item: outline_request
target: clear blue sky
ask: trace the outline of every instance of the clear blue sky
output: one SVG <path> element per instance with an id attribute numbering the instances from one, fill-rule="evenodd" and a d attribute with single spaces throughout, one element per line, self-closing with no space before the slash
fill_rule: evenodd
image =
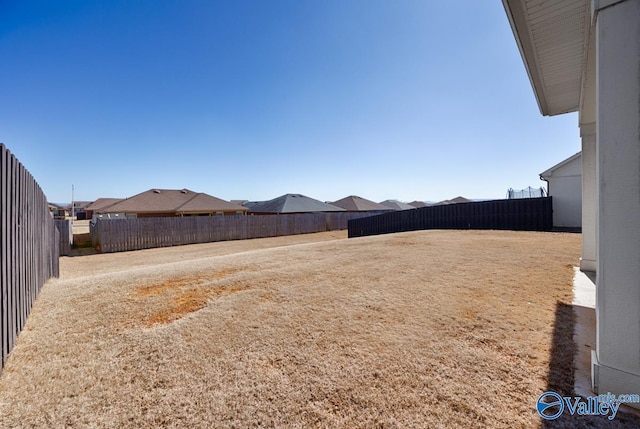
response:
<path id="1" fill-rule="evenodd" d="M 267 200 L 285 193 L 300 193 L 322 200 L 334 200 L 353 194 L 376 201 L 392 198 L 403 200 L 442 200 L 461 195 L 471 198 L 503 198 L 508 187 L 542 186 L 538 174 L 581 149 L 576 114 L 542 118 L 500 0 L 433 1 L 423 0 L 255 0 L 40 1 L 0 0 L 0 142 L 4 142 L 36 178 L 51 202 L 70 202 L 73 183 L 77 200 L 92 200 L 102 197 L 127 197 L 151 188 L 187 188 L 226 199 Z"/>

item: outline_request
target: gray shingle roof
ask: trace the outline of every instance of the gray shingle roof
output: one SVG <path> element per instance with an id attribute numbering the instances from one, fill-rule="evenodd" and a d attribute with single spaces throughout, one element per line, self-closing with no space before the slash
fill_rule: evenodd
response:
<path id="1" fill-rule="evenodd" d="M 415 209 L 416 207 L 410 205 L 399 201 L 397 200 L 386 200 L 380 203 L 380 204 L 395 210 L 402 210 Z"/>
<path id="2" fill-rule="evenodd" d="M 247 204 L 251 212 L 262 213 L 295 213 L 344 211 L 343 209 L 300 194 L 286 194 L 271 200 Z"/>

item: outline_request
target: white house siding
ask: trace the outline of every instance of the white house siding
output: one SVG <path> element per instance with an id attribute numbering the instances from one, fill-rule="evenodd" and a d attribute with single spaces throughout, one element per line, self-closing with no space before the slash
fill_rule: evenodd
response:
<path id="1" fill-rule="evenodd" d="M 541 174 L 541 177 L 548 182 L 548 194 L 553 197 L 553 226 L 559 228 L 580 228 L 582 224 L 582 161 L 580 155 L 576 156 L 574 156 L 552 168 Z"/>

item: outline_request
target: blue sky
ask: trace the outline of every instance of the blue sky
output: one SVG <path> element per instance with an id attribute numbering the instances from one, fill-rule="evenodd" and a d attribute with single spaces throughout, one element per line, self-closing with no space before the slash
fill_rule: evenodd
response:
<path id="1" fill-rule="evenodd" d="M 151 188 L 187 188 L 226 199 L 267 200 L 285 193 L 300 193 L 329 202 L 353 194 L 376 201 L 392 198 L 403 200 L 442 200 L 461 195 L 470 198 L 503 198 L 510 187 L 542 186 L 538 174 L 581 149 L 576 114 L 542 118 L 500 0 L 433 1 L 423 0 L 243 0 L 32 1 L 0 0 L 0 139 L 34 175 L 51 202 L 70 202 L 73 183 L 77 200 L 130 196 Z"/>

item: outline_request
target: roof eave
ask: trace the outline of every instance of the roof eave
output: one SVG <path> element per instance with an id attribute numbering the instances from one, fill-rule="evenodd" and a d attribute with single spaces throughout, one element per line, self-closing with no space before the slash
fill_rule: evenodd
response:
<path id="1" fill-rule="evenodd" d="M 545 116 L 550 116 L 548 105 L 544 92 L 541 78 L 537 67 L 532 66 L 531 61 L 535 64 L 534 55 L 534 50 L 526 27 L 524 15 L 519 1 L 507 0 L 503 0 L 503 4 L 506 13 L 520 53 L 531 85 L 541 114 Z M 515 17 L 511 6 L 515 6 L 516 12 Z"/>
<path id="2" fill-rule="evenodd" d="M 577 153 L 567 158 L 562 161 L 539 174 L 543 181 L 544 180 L 549 177 L 552 177 L 554 172 L 555 171 L 560 168 L 573 161 L 577 158 L 581 156 L 581 152 L 577 152 Z"/>
<path id="3" fill-rule="evenodd" d="M 552 116 L 579 111 L 582 94 L 580 87 L 566 78 L 568 74 L 581 82 L 585 63 L 585 53 L 588 45 L 590 16 L 586 13 L 582 22 L 578 20 L 570 26 L 566 23 L 566 10 L 558 11 L 558 5 L 565 5 L 559 0 L 535 3 L 530 0 L 502 0 L 504 8 L 517 44 L 541 114 L 545 116 Z M 553 42 L 559 46 L 568 45 L 562 54 L 564 59 L 579 58 L 579 66 L 573 61 L 558 60 L 549 54 L 549 40 L 545 41 L 541 34 L 559 38 Z M 575 13 L 576 19 L 588 6 L 588 0 L 580 0 L 571 2 L 569 13 Z M 527 8 L 541 7 L 549 9 L 544 19 L 540 21 L 540 11 L 532 11 Z M 564 86 L 561 97 L 558 93 L 558 85 Z M 553 69 L 561 66 L 560 71 Z M 557 51 L 552 54 L 557 57 Z"/>

